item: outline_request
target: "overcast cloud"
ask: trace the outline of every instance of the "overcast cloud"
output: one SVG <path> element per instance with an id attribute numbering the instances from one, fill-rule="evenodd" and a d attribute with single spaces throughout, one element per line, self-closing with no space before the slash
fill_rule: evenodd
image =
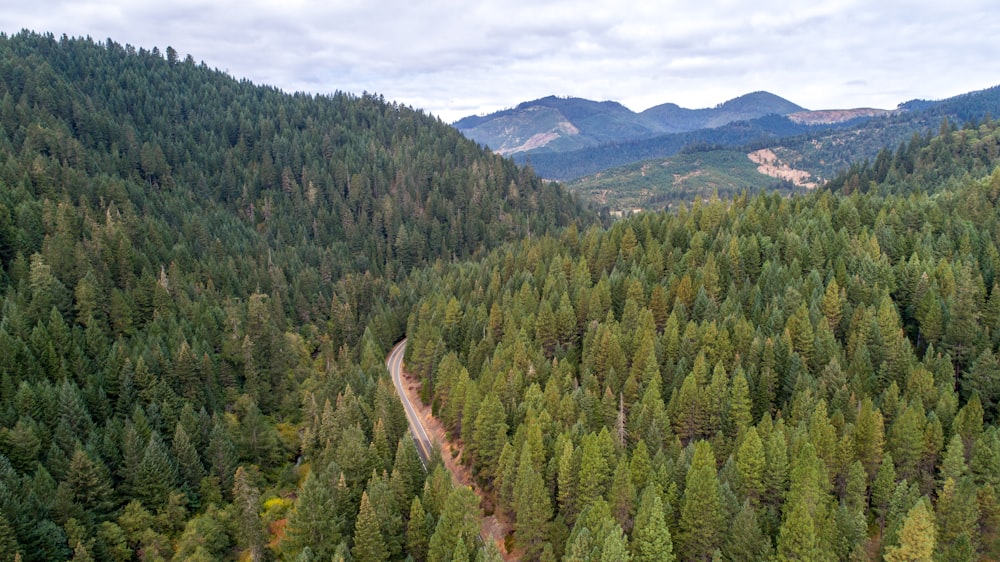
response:
<path id="1" fill-rule="evenodd" d="M 637 2 L 634 7 L 618 1 L 481 0 L 477 2 L 377 0 L 117 0 L 0 0 L 0 30 L 10 34 L 22 29 L 104 39 L 162 51 L 168 46 L 237 77 L 291 91 L 318 93 L 369 91 L 426 110 L 450 122 L 467 115 L 487 113 L 551 94 L 621 102 L 636 112 L 667 101 L 691 108 L 709 107 L 750 91 L 767 90 L 810 109 L 865 107 L 891 108 L 912 98 L 937 99 L 1000 84 L 1000 13 L 993 2 L 976 0 L 863 2 L 851 0 L 817 3 L 770 0 L 751 2 L 720 0 Z"/>

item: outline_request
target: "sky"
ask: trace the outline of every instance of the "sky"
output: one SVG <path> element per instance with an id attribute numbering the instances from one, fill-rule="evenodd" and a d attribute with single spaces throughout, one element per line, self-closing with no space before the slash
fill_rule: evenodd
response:
<path id="1" fill-rule="evenodd" d="M 471 0 L 0 0 L 0 30 L 10 35 L 23 29 L 121 43 L 165 52 L 167 46 L 238 78 L 273 86 L 292 93 L 370 92 L 424 110 L 449 123 L 468 115 L 486 114 L 549 95 L 617 101 L 637 112 L 668 101 L 689 108 L 711 107 L 751 91 L 766 90 L 809 109 L 868 107 L 891 108 L 911 99 L 939 99 L 1000 84 L 1000 13 L 993 0 L 828 1 L 784 0 L 648 0 L 631 3 L 614 0 Z"/>

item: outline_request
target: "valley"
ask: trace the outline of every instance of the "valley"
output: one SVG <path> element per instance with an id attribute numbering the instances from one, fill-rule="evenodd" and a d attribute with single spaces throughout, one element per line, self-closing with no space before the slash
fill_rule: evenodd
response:
<path id="1" fill-rule="evenodd" d="M 494 138 L 475 141 L 428 113 L 376 95 L 289 93 L 201 65 L 174 50 L 25 31 L 0 37 L 0 561 L 499 562 L 503 561 L 992 560 L 1000 558 L 1000 127 L 1000 90 L 993 88 L 937 101 L 912 100 L 886 112 L 870 109 L 811 112 L 768 92 L 753 92 L 712 108 L 688 109 L 667 103 L 637 114 L 616 102 L 550 97 L 461 122 Z"/>

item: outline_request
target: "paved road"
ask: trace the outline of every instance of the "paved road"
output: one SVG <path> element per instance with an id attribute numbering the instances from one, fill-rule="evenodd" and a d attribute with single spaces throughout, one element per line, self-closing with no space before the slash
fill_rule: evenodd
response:
<path id="1" fill-rule="evenodd" d="M 404 337 L 392 350 L 386 358 L 386 366 L 390 373 L 398 395 L 404 407 L 411 433 L 414 439 L 419 457 L 424 468 L 426 470 L 432 451 L 432 442 L 425 430 L 421 421 L 403 389 L 402 383 L 403 359 L 407 341 Z M 485 526 L 491 524 L 496 527 L 496 517 L 492 516 L 482 519 L 479 537 L 481 549 L 492 534 Z M 505 533 L 502 528 L 497 538 L 490 538 L 500 547 Z M 516 558 L 502 550 L 504 560 L 516 560 Z M 480 497 L 482 493 L 477 488 L 473 488 Z M 458 483 L 457 477 L 453 474 L 453 481 Z"/>
<path id="2" fill-rule="evenodd" d="M 397 392 L 404 407 L 410 430 L 415 442 L 420 459 L 425 469 L 432 453 L 432 443 L 425 430 L 420 420 L 403 390 L 401 376 L 403 369 L 403 357 L 407 341 L 403 339 L 394 347 L 386 359 L 386 365 L 390 373 Z"/>

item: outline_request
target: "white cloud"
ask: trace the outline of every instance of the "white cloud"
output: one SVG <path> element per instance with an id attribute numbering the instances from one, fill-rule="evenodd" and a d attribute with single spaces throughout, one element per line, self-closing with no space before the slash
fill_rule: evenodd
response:
<path id="1" fill-rule="evenodd" d="M 427 2 L 319 0 L 193 0 L 159 1 L 57 0 L 27 4 L 20 0 L 0 0 L 0 30 L 13 34 L 21 29 L 114 40 L 148 48 L 169 46 L 239 77 L 297 92 L 369 91 L 426 110 L 450 121 L 468 114 L 493 111 L 550 94 L 617 100 L 635 110 L 670 101 L 688 107 L 707 107 L 753 90 L 767 90 L 810 108 L 857 106 L 889 107 L 914 97 L 940 98 L 1000 83 L 1000 74 L 993 70 L 1000 51 L 995 39 L 1000 29 L 992 4 L 981 0 L 800 3 L 791 1 L 761 0 L 752 4 L 726 0 L 691 2 L 644 2 L 628 8 L 609 0 L 568 1 L 487 0 L 471 3 L 443 0 Z"/>

